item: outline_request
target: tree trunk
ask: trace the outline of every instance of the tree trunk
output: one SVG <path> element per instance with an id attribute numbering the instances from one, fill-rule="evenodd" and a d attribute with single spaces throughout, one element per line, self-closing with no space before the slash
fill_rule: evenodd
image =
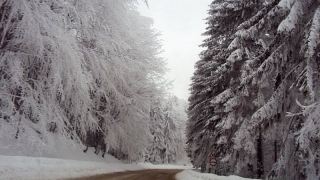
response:
<path id="1" fill-rule="evenodd" d="M 259 136 L 257 140 L 257 174 L 258 178 L 263 178 L 264 173 L 263 158 L 262 143 L 261 127 L 259 127 Z"/>
<path id="2" fill-rule="evenodd" d="M 274 143 L 274 162 L 277 162 L 277 140 L 275 140 Z"/>

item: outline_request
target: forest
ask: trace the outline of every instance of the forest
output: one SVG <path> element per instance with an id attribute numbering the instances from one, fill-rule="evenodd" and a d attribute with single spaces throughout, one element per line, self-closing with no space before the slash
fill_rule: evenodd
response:
<path id="1" fill-rule="evenodd" d="M 190 94 L 187 105 L 170 91 L 171 82 L 165 76 L 168 70 L 165 59 L 160 55 L 163 51 L 160 31 L 153 28 L 153 20 L 140 14 L 137 10 L 137 3 L 143 3 L 148 7 L 148 0 L 0 0 L 0 138 L 28 145 L 21 148 L 20 156 L 39 155 L 56 149 L 57 138 L 71 148 L 75 144 L 80 144 L 84 153 L 90 148 L 94 148 L 96 154 L 104 157 L 106 153 L 128 163 L 145 162 L 156 164 L 176 163 L 188 155 L 194 168 L 199 169 L 203 172 L 226 176 L 235 175 L 247 178 L 256 178 L 274 180 L 320 180 L 320 4 L 320 0 L 213 0 L 208 7 L 207 27 L 203 34 L 205 39 L 201 45 L 203 49 L 196 63 L 190 86 Z M 217 166 L 210 166 L 209 157 L 214 157 L 217 161 Z"/>
<path id="2" fill-rule="evenodd" d="M 224 175 L 234 174 L 249 178 L 280 179 L 298 180 L 303 179 L 314 180 L 320 178 L 320 140 L 320 111 L 319 96 L 320 78 L 319 74 L 320 50 L 320 1 L 316 0 L 214 0 L 210 6 L 207 28 L 203 35 L 207 37 L 201 46 L 206 49 L 200 54 L 200 60 L 195 64 L 196 69 L 192 78 L 191 93 L 189 100 L 187 131 L 187 148 L 188 154 L 194 166 L 200 168 L 202 172 L 209 172 Z M 213 150 L 218 163 L 217 167 L 211 167 L 207 159 Z"/>
<path id="3" fill-rule="evenodd" d="M 84 153 L 90 147 L 94 147 L 96 153 L 107 153 L 127 162 L 173 163 L 184 157 L 185 153 L 184 129 L 186 120 L 178 107 L 179 100 L 167 90 L 171 83 L 163 77 L 167 70 L 165 60 L 159 55 L 162 51 L 159 32 L 151 27 L 153 20 L 142 16 L 136 10 L 136 1 L 108 0 L 40 0 L 34 1 L 0 0 L 0 136 L 20 142 L 26 142 L 30 145 L 22 149 L 35 149 L 34 154 L 40 155 L 47 151 L 53 151 L 55 147 L 55 137 L 70 139 L 72 143 L 79 143 L 84 145 Z"/>

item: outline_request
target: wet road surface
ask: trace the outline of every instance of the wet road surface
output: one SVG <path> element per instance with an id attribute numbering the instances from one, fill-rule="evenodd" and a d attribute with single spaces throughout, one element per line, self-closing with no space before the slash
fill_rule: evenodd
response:
<path id="1" fill-rule="evenodd" d="M 108 174 L 100 175 L 89 177 L 84 178 L 72 179 L 73 180 L 176 180 L 175 175 L 180 172 L 184 170 L 182 169 L 152 169 L 147 170 L 131 171 L 120 172 Z"/>

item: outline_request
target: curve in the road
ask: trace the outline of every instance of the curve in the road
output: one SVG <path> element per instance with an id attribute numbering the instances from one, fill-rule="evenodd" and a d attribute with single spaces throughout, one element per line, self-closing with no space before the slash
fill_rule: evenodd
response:
<path id="1" fill-rule="evenodd" d="M 176 177 L 176 174 L 184 170 L 180 169 L 154 169 L 150 170 L 151 169 L 147 170 L 131 171 L 113 173 L 109 174 L 100 175 L 89 177 L 76 179 L 79 180 L 176 180 L 175 175 Z"/>

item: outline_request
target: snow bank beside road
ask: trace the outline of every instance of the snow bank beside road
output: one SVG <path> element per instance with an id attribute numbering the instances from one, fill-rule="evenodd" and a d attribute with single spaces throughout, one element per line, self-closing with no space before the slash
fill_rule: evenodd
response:
<path id="1" fill-rule="evenodd" d="M 249 180 L 249 179 L 236 176 L 219 176 L 214 174 L 202 173 L 197 172 L 192 170 L 186 170 L 180 173 L 176 176 L 178 180 L 212 180 Z"/>
<path id="2" fill-rule="evenodd" d="M 192 169 L 192 166 L 183 166 L 179 165 L 165 164 L 161 164 L 155 165 L 151 163 L 146 162 L 144 163 L 139 163 L 137 164 L 145 168 L 146 169 Z"/>
<path id="3" fill-rule="evenodd" d="M 0 180 L 49 180 L 58 179 L 73 178 L 82 177 L 100 174 L 116 172 L 130 170 L 136 170 L 145 169 L 141 166 L 137 165 L 126 164 L 112 163 L 92 162 L 88 161 L 79 161 L 58 159 L 48 158 L 36 158 L 16 156 L 0 156 Z"/>
<path id="4" fill-rule="evenodd" d="M 50 143 L 46 144 L 38 145 L 34 145 L 39 144 L 41 140 L 36 137 L 31 136 L 20 136 L 17 140 L 14 135 L 6 135 L 10 133 L 9 129 L 13 132 L 16 132 L 16 130 L 11 129 L 7 126 L 2 126 L 0 123 L 0 155 L 9 156 L 16 156 L 39 157 L 55 158 L 82 161 L 107 162 L 105 163 L 123 163 L 111 155 L 106 154 L 104 158 L 102 158 L 102 152 L 98 155 L 94 154 L 95 149 L 90 146 L 86 154 L 82 151 L 87 147 L 79 143 L 53 133 L 51 136 Z M 28 138 L 33 140 L 34 144 L 30 144 Z"/>

